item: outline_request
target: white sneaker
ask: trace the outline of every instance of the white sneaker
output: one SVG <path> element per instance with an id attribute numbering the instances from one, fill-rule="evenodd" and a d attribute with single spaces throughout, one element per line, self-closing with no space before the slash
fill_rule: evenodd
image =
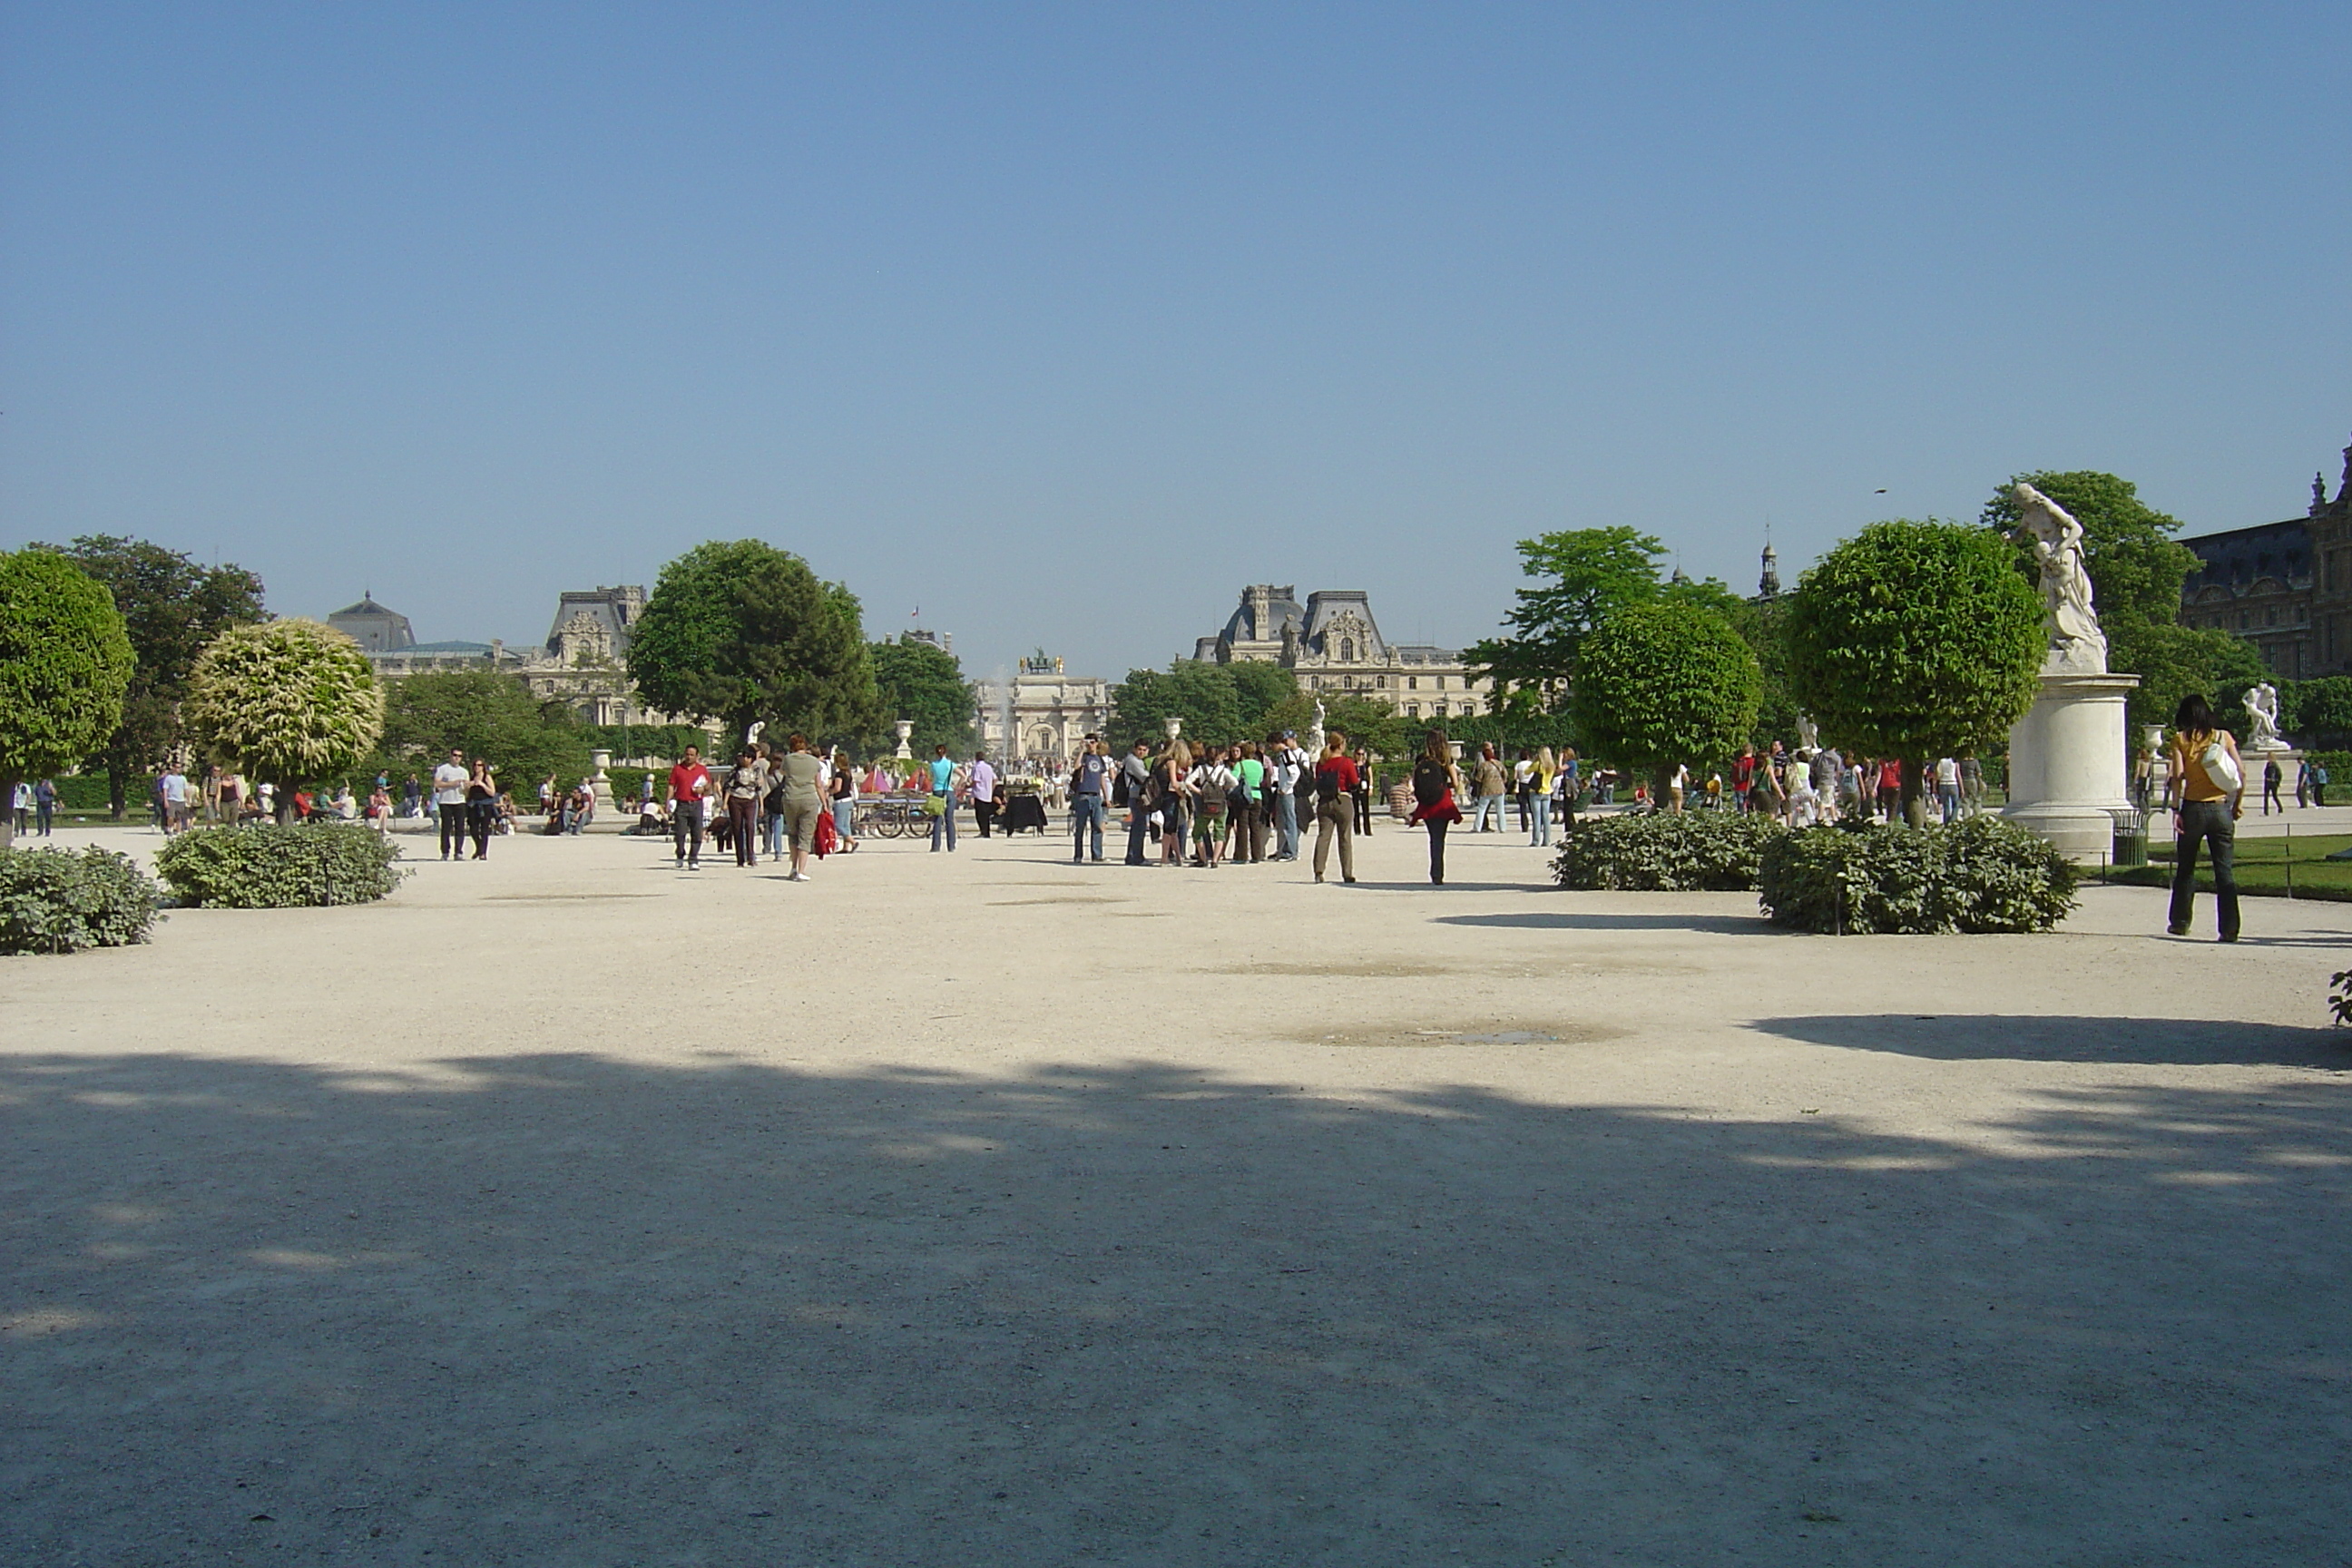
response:
<path id="1" fill-rule="evenodd" d="M 800 882 L 805 882 L 811 879 L 805 872 L 795 871 L 789 874 L 786 879 L 790 881 Z"/>

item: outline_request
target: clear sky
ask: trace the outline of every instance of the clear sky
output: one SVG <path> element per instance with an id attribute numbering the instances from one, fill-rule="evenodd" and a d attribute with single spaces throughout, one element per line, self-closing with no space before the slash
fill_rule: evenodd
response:
<path id="1" fill-rule="evenodd" d="M 1875 516 L 1971 516 L 2004 475 L 2038 467 L 2109 468 L 2200 531 L 2298 515 L 2352 430 L 2352 5 L 898 5 L 103 4 L 0 4 L 0 547 L 97 531 L 141 535 L 257 569 L 279 614 L 324 614 L 371 587 L 431 638 L 543 638 L 559 589 L 638 581 L 701 538 L 765 537 L 860 593 L 871 632 L 946 628 L 976 675 L 1041 644 L 1107 676 L 1189 652 L 1251 581 L 1369 589 L 1389 636 L 1463 644 L 1492 630 L 1517 578 L 1512 542 L 1541 530 L 1628 521 L 1663 535 L 1688 570 L 1750 588 L 1768 522 L 1788 571 Z"/>

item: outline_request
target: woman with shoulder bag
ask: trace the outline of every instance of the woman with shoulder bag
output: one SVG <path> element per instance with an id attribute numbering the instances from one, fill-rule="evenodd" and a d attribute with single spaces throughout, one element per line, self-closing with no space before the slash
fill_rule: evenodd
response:
<path id="1" fill-rule="evenodd" d="M 2168 794 L 2176 819 L 2176 859 L 2168 930 L 2172 936 L 2188 936 L 2193 913 L 2197 860 L 2200 844 L 2210 852 L 2215 890 L 2220 941 L 2233 943 L 2240 935 L 2240 910 L 2234 878 L 2234 822 L 2242 815 L 2243 769 L 2233 736 L 2219 727 L 2208 700 L 2200 694 L 2184 698 L 2176 713 Z"/>
<path id="2" fill-rule="evenodd" d="M 1456 800 L 1462 786 L 1461 775 L 1453 760 L 1450 744 L 1444 731 L 1432 731 L 1412 773 L 1412 786 L 1417 805 L 1410 822 L 1426 826 L 1430 836 L 1430 878 L 1433 885 L 1443 886 L 1444 879 L 1444 847 L 1446 828 L 1464 820 Z"/>

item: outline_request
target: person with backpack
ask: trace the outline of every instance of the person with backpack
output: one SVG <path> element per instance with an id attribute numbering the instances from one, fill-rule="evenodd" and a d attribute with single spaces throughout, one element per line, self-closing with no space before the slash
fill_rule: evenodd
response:
<path id="1" fill-rule="evenodd" d="M 1315 765 L 1314 781 L 1318 837 L 1313 858 L 1315 881 L 1324 883 L 1333 840 L 1337 839 L 1343 882 L 1355 884 L 1353 847 L 1353 794 L 1360 772 L 1346 750 L 1346 736 L 1333 730 L 1327 737 L 1324 753 Z"/>
<path id="2" fill-rule="evenodd" d="M 1297 744 L 1296 731 L 1286 730 L 1270 740 L 1275 785 L 1276 823 L 1278 832 L 1277 847 L 1270 859 L 1295 861 L 1299 858 L 1300 839 L 1297 796 L 1307 777 L 1307 755 Z"/>
<path id="3" fill-rule="evenodd" d="M 1268 771 L 1255 742 L 1244 742 L 1239 749 L 1239 760 L 1232 766 L 1237 781 L 1233 797 L 1234 847 L 1232 858 L 1235 862 L 1261 863 L 1265 860 L 1267 833 L 1266 799 Z"/>
<path id="4" fill-rule="evenodd" d="M 1444 845 L 1447 827 L 1465 820 L 1456 800 L 1464 782 L 1453 760 L 1450 743 L 1444 731 L 1431 731 L 1412 770 L 1411 783 L 1417 805 L 1409 821 L 1426 826 L 1430 837 L 1430 878 L 1433 885 L 1442 886 L 1444 881 Z"/>
<path id="5" fill-rule="evenodd" d="M 2210 852 L 2221 942 L 2235 942 L 2240 935 L 2240 910 L 2234 875 L 2234 824 L 2242 815 L 2243 769 L 2233 735 L 2220 728 L 2208 699 L 2194 693 L 2179 704 L 2170 750 L 2167 803 L 2176 814 L 2176 860 L 2168 924 L 2168 933 L 2179 938 L 2189 933 L 2196 890 L 2196 865 L 2200 844 Z"/>
<path id="6" fill-rule="evenodd" d="M 1149 836 L 1150 796 L 1154 780 L 1148 742 L 1139 739 L 1119 764 L 1112 798 L 1129 812 L 1129 843 L 1124 863 L 1134 868 L 1150 864 L 1145 852 Z"/>
<path id="7" fill-rule="evenodd" d="M 1225 764 L 1223 748 L 1207 747 L 1189 775 L 1194 818 L 1192 835 L 1194 848 L 1192 864 L 1210 869 L 1217 867 L 1224 836 L 1231 794 L 1239 781 Z"/>
<path id="8" fill-rule="evenodd" d="M 1092 863 L 1103 862 L 1104 818 L 1111 770 L 1098 737 L 1089 733 L 1085 740 L 1070 777 L 1070 816 L 1074 837 L 1074 864 L 1087 859 L 1090 843 Z"/>

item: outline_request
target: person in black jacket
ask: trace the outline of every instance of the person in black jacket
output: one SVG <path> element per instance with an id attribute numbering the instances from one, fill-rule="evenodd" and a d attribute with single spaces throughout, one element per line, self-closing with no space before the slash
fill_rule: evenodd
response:
<path id="1" fill-rule="evenodd" d="M 1426 825 L 1430 837 L 1430 873 L 1432 884 L 1441 886 L 1444 883 L 1444 847 L 1446 828 L 1464 820 L 1456 800 L 1463 786 L 1461 775 L 1453 759 L 1450 742 L 1443 731 L 1432 731 L 1412 773 L 1412 784 L 1417 805 L 1411 822 Z"/>

